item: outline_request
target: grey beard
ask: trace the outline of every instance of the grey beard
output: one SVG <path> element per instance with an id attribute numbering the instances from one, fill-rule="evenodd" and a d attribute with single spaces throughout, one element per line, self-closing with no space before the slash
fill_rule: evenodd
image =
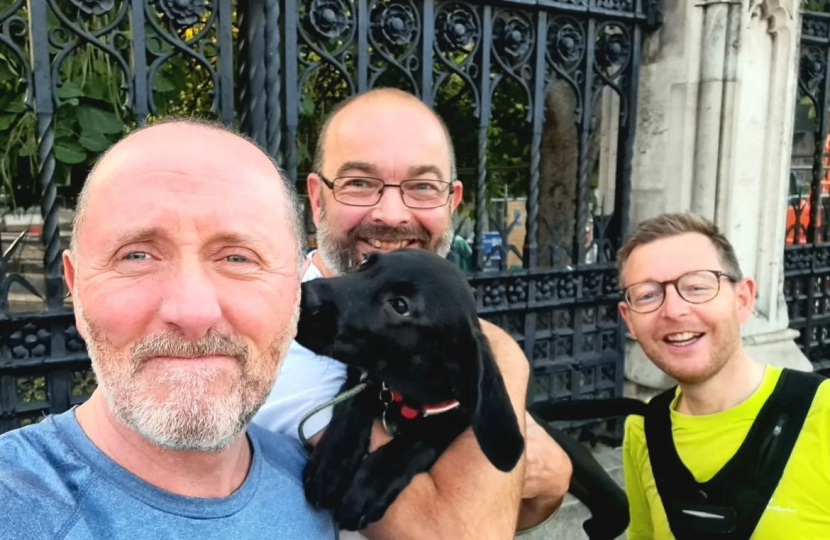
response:
<path id="1" fill-rule="evenodd" d="M 358 254 L 355 243 L 350 244 L 332 236 L 330 231 L 326 217 L 325 208 L 322 209 L 320 221 L 318 225 L 316 234 L 317 244 L 317 249 L 323 261 L 327 268 L 336 274 L 343 274 L 348 272 L 358 264 Z"/>
<path id="2" fill-rule="evenodd" d="M 357 242 L 348 235 L 344 237 L 338 237 L 332 234 L 328 223 L 325 205 L 322 205 L 320 219 L 316 233 L 317 249 L 326 267 L 336 274 L 345 274 L 358 266 L 362 258 L 357 249 Z M 425 242 L 426 248 L 442 257 L 446 257 L 450 250 L 455 234 L 451 224 L 440 237 L 434 247 Z"/>
<path id="3" fill-rule="evenodd" d="M 265 401 L 295 333 L 299 314 L 299 301 L 294 302 L 291 320 L 284 334 L 275 338 L 263 357 L 252 359 L 245 343 L 241 338 L 210 334 L 192 343 L 172 333 L 155 335 L 145 338 L 133 346 L 132 350 L 119 356 L 110 343 L 86 318 L 79 297 L 75 296 L 79 325 L 86 337 L 91 363 L 108 408 L 119 421 L 158 447 L 174 450 L 189 450 L 217 452 L 226 448 L 236 440 Z M 234 358 L 240 363 L 241 377 L 233 383 L 227 394 L 210 396 L 210 389 L 218 372 L 210 368 L 181 371 L 173 370 L 160 374 L 156 379 L 156 384 L 166 384 L 171 390 L 171 398 L 157 399 L 140 379 L 140 367 L 143 361 L 157 355 L 179 355 L 220 354 Z"/>

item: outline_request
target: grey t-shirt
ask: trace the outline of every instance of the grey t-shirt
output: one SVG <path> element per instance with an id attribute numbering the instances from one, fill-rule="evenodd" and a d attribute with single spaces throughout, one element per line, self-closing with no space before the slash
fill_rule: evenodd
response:
<path id="1" fill-rule="evenodd" d="M 252 463 L 247 478 L 237 491 L 225 498 L 213 499 L 184 497 L 162 490 L 140 479 L 108 458 L 87 437 L 78 423 L 73 410 L 52 416 L 39 423 L 0 435 L 0 539 L 53 540 L 125 539 L 162 540 L 335 539 L 336 534 L 329 512 L 313 510 L 305 500 L 301 483 L 301 473 L 307 458 L 299 444 L 288 437 L 265 432 L 253 425 L 247 432 L 253 449 Z"/>

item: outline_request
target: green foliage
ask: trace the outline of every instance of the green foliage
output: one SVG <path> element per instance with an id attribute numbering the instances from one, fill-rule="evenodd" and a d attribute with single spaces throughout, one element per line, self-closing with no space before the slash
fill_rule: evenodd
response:
<path id="1" fill-rule="evenodd" d="M 830 0 L 805 0 L 802 8 L 804 11 L 821 12 L 825 13 L 830 12 Z"/>
<path id="2" fill-rule="evenodd" d="M 77 190 L 90 167 L 99 154 L 120 137 L 132 124 L 125 121 L 123 104 L 126 100 L 122 87 L 125 75 L 115 66 L 110 56 L 101 50 L 90 45 L 79 47 L 60 64 L 56 89 L 57 107 L 55 111 L 54 134 L 55 179 L 61 192 L 71 193 Z M 5 207 L 28 207 L 38 204 L 40 197 L 36 156 L 38 151 L 37 119 L 32 107 L 35 98 L 33 88 L 26 88 L 26 70 L 19 57 L 0 47 L 0 73 L 11 75 L 0 79 L 0 135 L 0 148 L 5 149 L 0 159 L 1 197 Z M 96 30 L 109 22 L 104 16 L 89 20 L 89 30 Z M 25 52 L 29 47 L 23 38 L 13 33 L 10 37 L 15 38 L 15 44 Z M 26 18 L 25 7 L 18 16 Z"/>
<path id="3" fill-rule="evenodd" d="M 135 113 L 129 107 L 128 80 L 131 76 L 111 54 L 92 44 L 81 44 L 60 63 L 55 83 L 54 141 L 55 177 L 61 198 L 70 206 L 97 157 L 136 125 Z M 39 205 L 41 191 L 38 180 L 36 116 L 33 110 L 34 90 L 27 87 L 25 61 L 0 42 L 0 206 L 11 208 Z M 155 70 L 151 81 L 153 102 L 158 116 L 211 116 L 213 82 L 206 67 L 180 52 L 171 56 Z M 123 39 L 113 40 L 111 33 L 101 37 L 124 58 L 129 58 L 130 21 L 124 20 L 118 29 Z M 151 37 L 154 29 L 148 24 L 146 29 L 151 58 L 163 57 L 174 51 L 167 41 Z M 102 16 L 78 19 L 90 33 L 110 25 L 118 12 L 114 11 Z M 25 54 L 30 53 L 26 33 L 5 34 Z M 179 38 L 186 41 L 203 30 L 207 12 L 203 20 L 180 32 Z M 52 43 L 49 59 L 54 62 L 60 52 Z M 208 29 L 205 39 L 209 42 L 215 38 L 215 29 Z M 17 15 L 24 21 L 27 17 L 25 5 Z M 215 45 L 208 43 L 201 50 L 210 52 Z M 70 10 L 71 5 L 58 0 L 58 5 Z M 52 16 L 50 26 L 58 28 L 58 21 Z M 8 7 L 0 0 L 0 9 Z"/>
<path id="4" fill-rule="evenodd" d="M 528 179 L 526 169 L 529 159 L 531 131 L 527 119 L 527 95 L 522 85 L 506 77 L 496 88 L 492 98 L 492 119 L 487 129 L 487 170 L 514 169 L 493 174 L 488 180 L 488 198 L 505 196 L 505 192 L 514 197 L 526 195 Z M 476 97 L 470 84 L 460 76 L 454 74 L 447 77 L 436 92 L 434 108 L 448 126 L 455 147 L 459 179 L 465 184 L 465 198 L 469 202 L 475 200 L 477 156 L 480 122 L 477 116 Z M 319 132 L 326 115 L 340 102 L 352 95 L 353 88 L 341 72 L 324 63 L 307 77 L 301 91 L 300 120 L 297 138 L 298 168 L 301 173 L 310 171 Z M 415 93 L 411 79 L 390 67 L 376 83 L 375 87 L 392 87 Z M 305 60 L 311 64 L 319 63 L 320 57 L 311 51 Z M 465 58 L 464 53 L 456 53 L 455 61 L 459 65 Z M 345 63 L 350 74 L 356 72 L 356 66 Z M 436 73 L 446 69 L 442 64 L 435 62 Z M 514 170 L 523 167 L 524 173 Z"/>
<path id="5" fill-rule="evenodd" d="M 54 152 L 56 163 L 55 178 L 65 204 L 70 205 L 98 156 L 137 124 L 128 100 L 128 80 L 131 76 L 113 56 L 92 44 L 82 43 L 61 62 L 57 73 Z M 39 205 L 37 119 L 33 109 L 33 89 L 27 88 L 25 63 L 0 42 L 0 205 L 9 208 Z M 506 169 L 488 177 L 488 197 L 521 196 L 526 192 L 531 127 L 527 121 L 527 95 L 523 85 L 504 76 L 497 84 L 492 95 L 492 119 L 487 128 L 487 171 Z M 153 104 L 157 116 L 211 116 L 213 83 L 207 68 L 191 57 L 174 51 L 166 40 L 151 37 L 154 31 L 149 24 L 146 29 Z M 343 66 L 348 76 L 324 62 L 304 78 L 299 106 L 300 122 L 296 140 L 300 172 L 309 171 L 319 131 L 326 116 L 340 102 L 356 91 L 356 86 L 345 78 L 356 72 L 357 54 L 345 57 Z M 476 111 L 481 98 L 465 79 L 454 74 L 444 79 L 435 96 L 435 108 L 449 127 L 456 151 L 460 179 L 465 183 L 465 197 L 469 202 L 475 199 L 477 156 L 480 126 Z M 416 93 L 416 80 L 389 66 L 373 85 L 395 87 Z M 125 59 L 130 58 L 129 45 L 130 29 L 126 20 L 117 29 L 123 39 L 112 41 L 111 33 L 101 36 Z M 82 19 L 87 31 L 93 32 L 113 23 L 114 11 L 105 15 Z M 204 30 L 207 13 L 202 21 L 178 34 L 185 43 Z M 13 32 L 6 34 L 25 55 L 29 55 L 27 35 Z M 200 49 L 206 53 L 215 47 L 215 29 L 208 29 Z M 305 50 L 304 65 L 313 65 L 322 59 L 313 51 Z M 463 66 L 469 51 L 458 51 L 450 60 Z M 166 56 L 175 53 L 156 68 L 152 68 L 152 59 Z M 330 53 L 344 44 L 332 41 L 326 45 Z M 446 72 L 446 66 L 436 61 L 435 74 Z M 53 62 L 60 51 L 52 43 L 50 58 Z M 27 19 L 25 4 L 16 16 Z M 71 6 L 64 0 L 55 0 L 61 5 Z M 57 29 L 58 21 L 54 19 L 49 23 Z"/>
<path id="6" fill-rule="evenodd" d="M 31 177 L 31 173 L 36 170 L 35 157 L 37 150 L 35 135 L 35 117 L 25 100 L 25 69 L 18 58 L 0 48 L 0 202 L 4 201 L 14 203 L 13 190 L 16 179 L 23 177 Z"/>

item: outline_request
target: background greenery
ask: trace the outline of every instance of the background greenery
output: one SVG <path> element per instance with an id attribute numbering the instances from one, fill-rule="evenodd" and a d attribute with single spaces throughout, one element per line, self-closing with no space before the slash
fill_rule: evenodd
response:
<path id="1" fill-rule="evenodd" d="M 136 125 L 136 118 L 128 106 L 127 80 L 131 75 L 125 72 L 112 55 L 91 44 L 81 44 L 61 62 L 55 78 L 57 105 L 53 124 L 55 131 L 54 155 L 56 160 L 55 176 L 61 197 L 70 207 L 91 166 L 101 153 Z M 27 7 L 23 3 L 6 21 L 2 33 L 7 43 L 0 42 L 0 200 L 7 209 L 39 205 L 40 189 L 37 179 L 37 163 L 36 116 L 33 110 L 34 92 L 27 84 L 30 73 L 20 56 L 30 57 Z M 153 97 L 157 115 L 192 115 L 209 116 L 212 102 L 212 81 L 203 65 L 175 54 L 160 66 L 153 80 Z M 55 0 L 55 5 L 85 32 L 93 33 L 120 19 L 113 31 L 100 38 L 128 62 L 131 36 L 127 18 L 119 16 L 119 6 L 102 15 L 89 16 L 80 11 L 75 1 Z M 77 37 L 49 11 L 50 58 L 53 62 Z M 149 23 L 145 29 L 148 39 L 149 59 L 171 52 L 170 44 L 154 37 L 154 29 Z M 194 24 L 177 32 L 184 43 L 203 30 L 210 11 Z M 14 0 L 0 0 L 0 18 L 15 7 Z M 214 46 L 203 47 L 210 62 Z M 207 38 L 214 41 L 215 31 L 207 28 Z M 99 5 L 113 5 L 112 0 L 97 0 Z M 164 20 L 160 15 L 157 23 L 164 25 Z"/>
<path id="2" fill-rule="evenodd" d="M 131 74 L 125 73 L 111 54 L 87 43 L 76 48 L 60 65 L 56 93 L 58 104 L 54 117 L 56 170 L 55 176 L 63 206 L 71 207 L 87 173 L 102 152 L 137 124 L 135 115 L 128 105 L 127 81 Z M 40 188 L 37 178 L 36 116 L 33 110 L 32 88 L 27 88 L 27 68 L 9 44 L 0 42 L 0 205 L 6 210 L 37 206 L 40 202 Z M 521 84 L 505 79 L 493 95 L 494 120 L 489 127 L 488 169 L 508 168 L 495 176 L 488 186 L 489 196 L 524 195 L 526 174 L 511 171 L 510 167 L 527 166 L 530 131 L 525 119 L 526 96 Z M 179 115 L 211 116 L 213 82 L 202 65 L 176 55 L 161 65 L 152 82 L 156 116 Z M 478 121 L 474 114 L 476 97 L 459 76 L 451 75 L 436 93 L 435 106 L 450 128 L 457 151 L 460 175 L 467 188 L 467 200 L 474 198 Z M 300 123 L 297 141 L 300 173 L 308 170 L 318 132 L 327 113 L 351 93 L 342 74 L 324 64 L 304 81 L 299 105 Z M 2 32 L 25 57 L 29 54 L 26 4 L 21 4 Z M 118 15 L 118 7 L 100 16 L 78 16 L 78 7 L 69 0 L 56 0 L 56 5 L 89 33 L 112 23 Z M 102 38 L 130 62 L 128 17 L 116 26 L 119 37 L 107 33 Z M 414 91 L 398 70 L 390 69 L 377 82 L 376 86 L 392 86 Z M 152 39 L 155 29 L 148 24 L 145 30 L 148 37 L 148 60 L 171 49 L 163 40 Z M 210 13 L 209 6 L 199 22 L 188 28 L 177 30 L 179 38 L 186 42 L 202 31 Z M 53 62 L 71 36 L 59 34 L 50 51 Z M 15 5 L 13 0 L 0 0 L 0 17 Z M 53 14 L 49 16 L 53 31 L 64 26 Z M 459 64 L 464 61 L 466 54 L 462 51 L 449 61 Z M 335 41 L 328 44 L 332 51 L 343 44 Z M 214 32 L 210 29 L 206 39 L 215 40 Z M 436 61 L 436 70 L 447 69 Z M 313 62 L 320 59 L 312 56 L 305 59 Z M 234 19 L 234 36 L 239 32 Z"/>

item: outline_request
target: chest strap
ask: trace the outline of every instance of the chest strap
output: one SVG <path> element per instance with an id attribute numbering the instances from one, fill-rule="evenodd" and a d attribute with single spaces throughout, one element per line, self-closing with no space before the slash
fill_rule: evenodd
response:
<path id="1" fill-rule="evenodd" d="M 664 506 L 672 532 L 677 540 L 749 540 L 777 486 L 800 433 L 818 387 L 825 378 L 814 374 L 784 369 L 772 394 L 762 408 L 738 451 L 711 480 L 699 484 L 679 457 L 672 438 L 670 405 L 674 398 L 675 388 L 671 389 L 650 400 L 645 418 L 645 431 L 650 460 L 657 489 Z"/>

